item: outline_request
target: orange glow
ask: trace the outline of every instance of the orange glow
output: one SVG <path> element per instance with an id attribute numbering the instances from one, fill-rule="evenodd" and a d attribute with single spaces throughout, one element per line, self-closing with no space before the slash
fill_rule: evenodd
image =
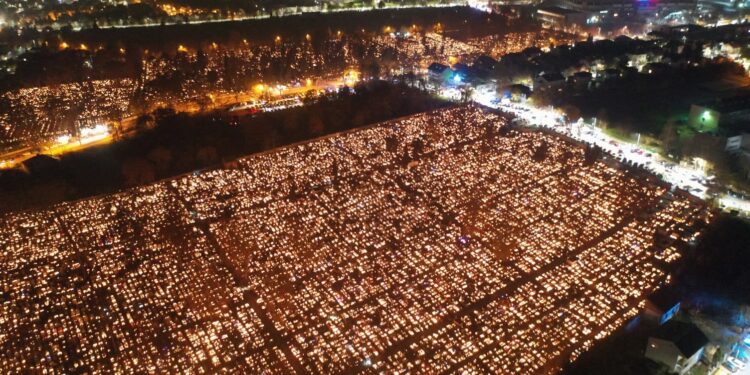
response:
<path id="1" fill-rule="evenodd" d="M 348 85 L 354 84 L 355 83 L 359 81 L 359 79 L 360 73 L 356 70 L 353 69 L 348 71 L 344 74 L 344 83 Z"/>

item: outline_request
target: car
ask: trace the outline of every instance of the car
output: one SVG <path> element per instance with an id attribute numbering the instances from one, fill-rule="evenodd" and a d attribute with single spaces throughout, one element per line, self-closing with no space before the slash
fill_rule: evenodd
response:
<path id="1" fill-rule="evenodd" d="M 724 363 L 724 367 L 732 373 L 736 373 L 744 368 L 744 364 L 732 358 L 728 358 Z"/>

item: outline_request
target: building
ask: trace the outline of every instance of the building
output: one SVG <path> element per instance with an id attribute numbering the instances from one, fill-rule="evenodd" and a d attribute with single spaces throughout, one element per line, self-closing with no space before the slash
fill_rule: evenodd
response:
<path id="1" fill-rule="evenodd" d="M 58 167 L 59 167 L 59 158 L 49 155 L 39 154 L 35 156 L 26 160 L 22 163 L 25 170 L 30 173 L 43 173 L 48 172 Z"/>
<path id="2" fill-rule="evenodd" d="M 750 179 L 750 134 L 744 133 L 739 135 L 728 138 L 725 149 L 728 152 L 737 155 L 740 167 L 745 173 L 747 178 Z"/>
<path id="3" fill-rule="evenodd" d="M 744 133 L 739 135 L 727 138 L 727 141 L 725 151 L 733 153 L 742 153 L 750 155 L 750 134 Z"/>
<path id="4" fill-rule="evenodd" d="M 637 0 L 635 3 L 635 9 L 639 12 L 652 12 L 686 10 L 692 10 L 697 7 L 698 1 L 696 0 Z"/>
<path id="5" fill-rule="evenodd" d="M 697 4 L 697 0 L 668 0 L 664 1 L 650 0 L 562 0 L 560 4 L 563 8 L 584 12 L 609 12 L 614 13 L 619 12 L 642 11 L 654 11 L 670 9 L 690 9 L 695 8 Z"/>
<path id="6" fill-rule="evenodd" d="M 750 7 L 750 1 L 746 0 L 701 0 L 699 4 L 714 8 L 720 11 L 729 12 L 737 12 Z"/>
<path id="7" fill-rule="evenodd" d="M 475 76 L 473 69 L 467 65 L 462 63 L 458 63 L 453 65 L 452 70 L 452 76 L 454 83 L 468 82 L 474 80 Z"/>
<path id="8" fill-rule="evenodd" d="M 428 77 L 432 80 L 438 82 L 444 82 L 451 78 L 453 74 L 452 70 L 447 66 L 443 64 L 437 63 L 432 63 L 428 68 Z"/>
<path id="9" fill-rule="evenodd" d="M 562 74 L 558 73 L 542 73 L 534 79 L 534 85 L 533 90 L 538 91 L 559 90 L 563 88 L 565 84 L 565 78 Z"/>
<path id="10" fill-rule="evenodd" d="M 477 57 L 474 62 L 473 67 L 477 68 L 477 69 L 491 72 L 495 70 L 498 64 L 498 61 L 489 56 L 485 55 L 480 55 L 482 56 Z"/>
<path id="11" fill-rule="evenodd" d="M 649 337 L 645 354 L 645 357 L 664 365 L 668 368 L 670 372 L 682 375 L 688 372 L 702 357 L 705 347 L 710 342 L 703 332 L 693 324 L 671 320 L 660 327 L 658 331 L 653 336 Z"/>
<path id="12" fill-rule="evenodd" d="M 633 10 L 635 7 L 635 1 L 631 0 L 561 0 L 560 5 L 565 8 L 578 11 L 587 12 L 591 12 L 612 11 L 616 12 L 621 11 L 623 12 Z"/>
<path id="13" fill-rule="evenodd" d="M 517 84 L 513 84 L 504 87 L 498 91 L 501 97 L 509 100 L 513 102 L 524 102 L 531 94 L 531 89 L 525 85 Z"/>
<path id="14" fill-rule="evenodd" d="M 699 131 L 715 132 L 719 126 L 730 129 L 735 125 L 740 126 L 744 125 L 750 121 L 750 93 L 746 92 L 741 94 L 712 101 L 707 103 L 691 105 L 688 121 L 689 125 Z"/>
<path id="15" fill-rule="evenodd" d="M 562 30 L 575 29 L 583 26 L 586 24 L 587 14 L 579 11 L 553 6 L 548 7 L 542 7 L 537 10 L 536 18 L 549 27 Z"/>
<path id="16" fill-rule="evenodd" d="M 645 301 L 644 315 L 647 319 L 651 319 L 657 321 L 661 325 L 669 321 L 679 310 L 681 306 L 681 299 L 671 288 L 663 288 L 658 291 L 651 294 Z"/>
<path id="17" fill-rule="evenodd" d="M 659 62 L 650 62 L 642 66 L 641 73 L 651 75 L 660 75 L 668 73 L 670 69 L 669 65 Z"/>
<path id="18" fill-rule="evenodd" d="M 612 68 L 608 68 L 601 71 L 599 72 L 596 78 L 599 82 L 609 81 L 617 79 L 621 76 L 621 74 L 620 70 Z"/>
<path id="19" fill-rule="evenodd" d="M 575 72 L 570 78 L 571 83 L 572 82 L 574 87 L 579 90 L 584 90 L 589 88 L 589 84 L 592 80 L 592 73 L 585 71 Z"/>

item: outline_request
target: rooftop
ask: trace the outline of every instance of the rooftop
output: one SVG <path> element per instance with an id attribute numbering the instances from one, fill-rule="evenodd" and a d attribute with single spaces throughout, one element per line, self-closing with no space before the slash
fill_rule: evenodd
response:
<path id="1" fill-rule="evenodd" d="M 670 320 L 661 327 L 654 336 L 674 343 L 681 352 L 684 357 L 689 358 L 699 350 L 705 346 L 709 341 L 705 335 L 698 327 L 691 323 Z"/>
<path id="2" fill-rule="evenodd" d="M 541 7 L 536 11 L 539 13 L 547 13 L 559 15 L 578 14 L 582 13 L 580 12 L 575 10 L 563 8 L 558 6 L 543 6 L 545 7 Z"/>

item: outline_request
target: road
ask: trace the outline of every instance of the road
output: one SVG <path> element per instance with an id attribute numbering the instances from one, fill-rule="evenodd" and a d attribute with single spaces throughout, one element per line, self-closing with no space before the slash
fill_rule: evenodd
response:
<path id="1" fill-rule="evenodd" d="M 382 8 L 377 8 L 372 6 L 358 7 L 352 7 L 336 9 L 325 9 L 318 7 L 290 7 L 277 11 L 282 17 L 300 15 L 307 13 L 329 13 L 352 12 L 362 12 L 386 9 L 386 10 L 401 9 L 426 8 L 439 8 L 461 6 L 469 5 L 480 10 L 487 10 L 485 4 L 479 2 L 455 1 L 451 1 L 446 3 L 421 5 L 401 5 L 387 4 Z M 122 29 L 133 28 L 154 27 L 176 25 L 194 25 L 216 23 L 237 22 L 253 20 L 259 20 L 272 18 L 270 14 L 214 19 L 192 20 L 186 23 L 181 21 L 155 22 L 140 24 L 114 25 L 96 25 L 100 29 Z M 81 25 L 73 28 L 76 32 L 85 29 Z"/>
<path id="2" fill-rule="evenodd" d="M 477 102 L 488 107 L 495 108 L 514 114 L 528 125 L 548 128 L 573 138 L 599 147 L 618 159 L 640 165 L 658 175 L 664 180 L 677 187 L 681 188 L 702 199 L 709 198 L 708 191 L 714 177 L 708 174 L 703 170 L 675 163 L 645 149 L 638 144 L 619 140 L 606 134 L 599 127 L 581 122 L 572 123 L 564 121 L 561 115 L 551 109 L 540 109 L 527 104 L 500 102 L 494 93 L 484 92 L 475 92 L 473 98 Z M 735 210 L 746 216 L 750 216 L 750 200 L 743 199 L 725 194 L 714 197 L 721 207 L 727 210 Z"/>

